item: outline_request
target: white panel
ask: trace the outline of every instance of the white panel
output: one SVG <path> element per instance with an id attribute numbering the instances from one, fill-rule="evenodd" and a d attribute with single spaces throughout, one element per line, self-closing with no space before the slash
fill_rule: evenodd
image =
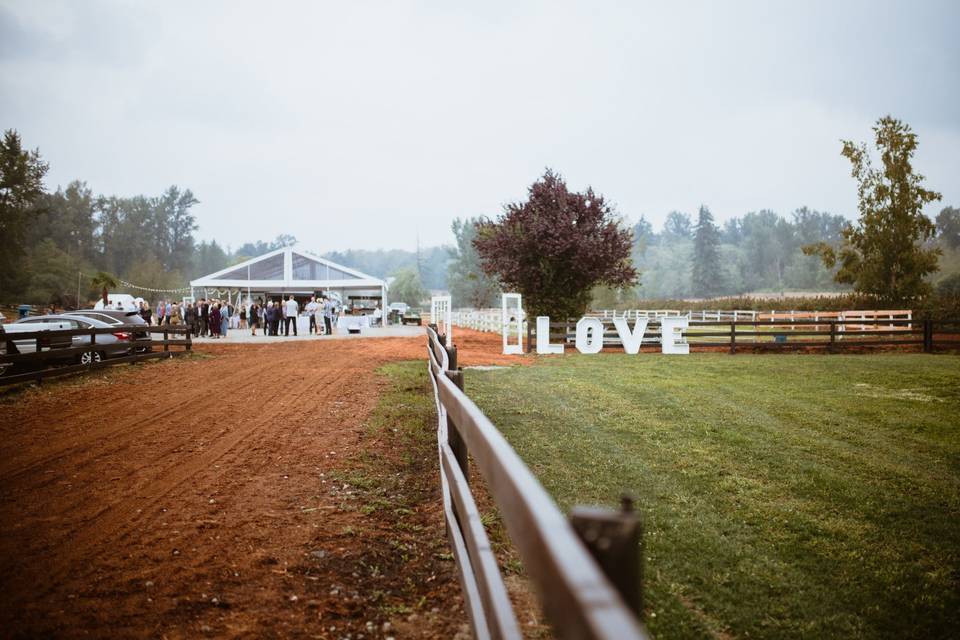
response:
<path id="1" fill-rule="evenodd" d="M 522 333 L 523 323 L 522 296 L 518 293 L 503 293 L 502 297 L 501 320 L 501 329 L 503 340 L 503 354 L 523 354 L 523 337 Z M 517 337 L 516 343 L 511 343 L 510 338 L 515 329 Z"/>

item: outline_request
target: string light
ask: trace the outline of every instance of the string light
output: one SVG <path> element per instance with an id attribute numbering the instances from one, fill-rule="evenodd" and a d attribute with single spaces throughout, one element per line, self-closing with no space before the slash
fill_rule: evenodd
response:
<path id="1" fill-rule="evenodd" d="M 137 285 L 121 279 L 117 279 L 117 282 L 122 286 L 126 288 L 157 293 L 187 293 L 192 291 L 192 287 L 185 287 L 173 289 L 154 288 Z M 92 280 L 94 278 L 88 274 L 81 273 L 82 276 Z"/>

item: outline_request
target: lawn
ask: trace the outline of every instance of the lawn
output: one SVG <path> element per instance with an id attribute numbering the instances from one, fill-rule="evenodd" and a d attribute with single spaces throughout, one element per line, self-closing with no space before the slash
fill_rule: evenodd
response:
<path id="1" fill-rule="evenodd" d="M 645 592 L 649 628 L 657 637 L 873 638 L 877 637 L 956 638 L 960 631 L 960 358 L 917 354 L 863 355 L 730 355 L 697 353 L 688 357 L 607 355 L 546 357 L 533 366 L 466 373 L 466 391 L 497 425 L 564 509 L 581 502 L 615 505 L 622 491 L 634 493 L 644 520 Z"/>

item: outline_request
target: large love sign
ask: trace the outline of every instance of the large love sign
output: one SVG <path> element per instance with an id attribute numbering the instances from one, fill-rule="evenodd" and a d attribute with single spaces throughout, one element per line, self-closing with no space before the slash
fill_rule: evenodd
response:
<path id="1" fill-rule="evenodd" d="M 575 343 L 577 351 L 586 354 L 600 353 L 604 344 L 604 326 L 600 319 L 592 317 L 583 317 L 577 322 Z M 663 354 L 689 354 L 689 344 L 677 341 L 681 338 L 680 332 L 688 326 L 688 317 L 663 317 L 661 321 L 661 349 Z M 638 354 L 647 328 L 648 320 L 638 318 L 631 329 L 627 319 L 616 317 L 613 321 L 624 350 L 628 354 Z M 551 344 L 549 339 L 550 333 L 550 320 L 548 316 L 538 316 L 537 321 L 537 339 L 536 350 L 538 354 L 564 354 L 564 344 Z"/>

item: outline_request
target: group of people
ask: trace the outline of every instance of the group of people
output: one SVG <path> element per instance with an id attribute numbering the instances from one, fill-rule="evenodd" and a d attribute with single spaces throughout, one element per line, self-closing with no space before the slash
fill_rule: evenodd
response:
<path id="1" fill-rule="evenodd" d="M 140 315 L 149 325 L 155 320 L 157 325 L 187 325 L 195 337 L 208 336 L 215 338 L 226 337 L 229 328 L 239 328 L 236 308 L 232 304 L 216 299 L 207 300 L 202 298 L 196 302 L 186 302 L 182 304 L 170 301 L 158 301 L 155 312 L 147 302 L 140 303 Z"/>
<path id="2" fill-rule="evenodd" d="M 235 306 L 231 303 L 216 299 L 209 300 L 202 298 L 195 302 L 178 303 L 173 301 L 159 301 L 154 311 L 146 301 L 140 304 L 139 314 L 148 324 L 187 325 L 195 337 L 208 336 L 215 338 L 226 337 L 229 329 L 249 329 L 252 335 L 257 335 L 257 330 L 263 328 L 263 335 L 277 336 L 282 334 L 289 337 L 292 325 L 294 336 L 298 335 L 297 318 L 305 314 L 309 319 L 309 334 L 331 335 L 336 324 L 340 310 L 335 300 L 325 296 L 313 297 L 302 307 L 291 294 L 288 300 L 265 301 L 261 298 L 244 305 Z"/>
<path id="3" fill-rule="evenodd" d="M 257 328 L 262 326 L 265 335 L 278 336 L 282 327 L 283 335 L 289 336 L 292 325 L 294 336 L 298 335 L 297 318 L 305 314 L 309 319 L 308 334 L 331 335 L 340 311 L 335 301 L 325 296 L 313 297 L 302 308 L 292 295 L 286 300 L 275 301 L 270 300 L 265 303 L 260 299 L 249 307 L 248 314 L 252 335 L 256 335 Z"/>

